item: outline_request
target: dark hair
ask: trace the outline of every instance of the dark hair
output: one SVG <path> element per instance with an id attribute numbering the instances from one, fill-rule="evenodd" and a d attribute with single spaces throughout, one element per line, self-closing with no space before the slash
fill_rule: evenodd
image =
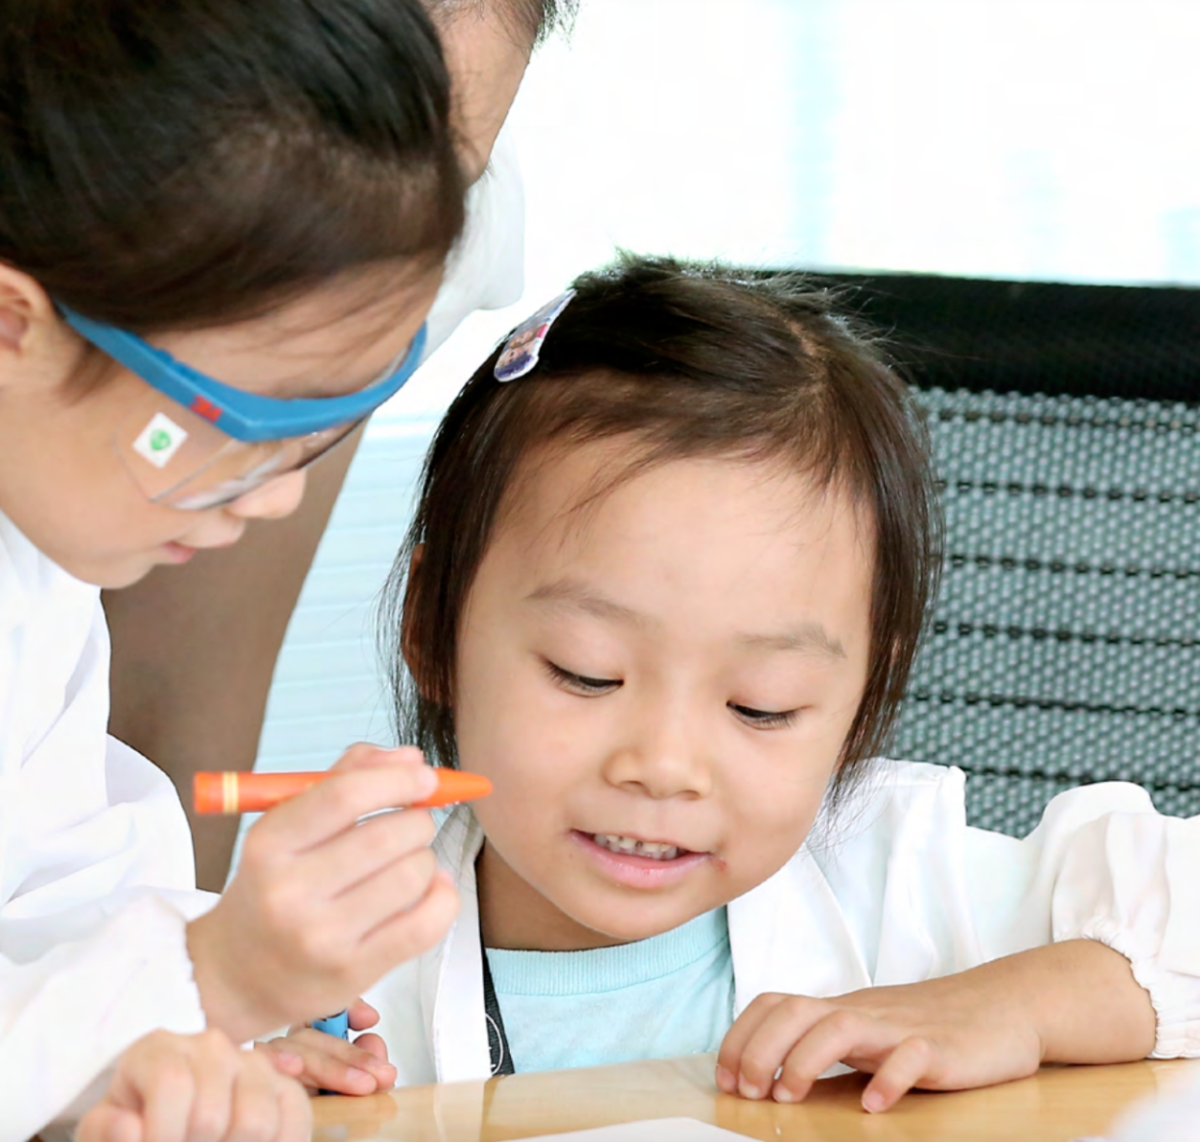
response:
<path id="1" fill-rule="evenodd" d="M 845 488 L 874 527 L 869 676 L 831 788 L 831 804 L 846 790 L 862 762 L 885 749 L 920 639 L 938 574 L 939 519 L 921 423 L 911 410 L 908 388 L 864 334 L 831 309 L 831 295 L 797 276 L 684 265 L 671 260 L 626 257 L 613 268 L 578 278 L 575 296 L 554 325 L 530 375 L 506 385 L 492 377 L 499 350 L 470 379 L 443 418 L 426 460 L 416 514 L 383 594 L 381 641 L 396 700 L 397 730 L 438 764 L 455 766 L 454 677 L 461 614 L 491 536 L 524 461 L 537 448 L 629 436 L 637 445 L 629 473 L 684 457 L 721 456 L 787 461 L 823 487 L 835 483 Z M 404 669 L 404 649 L 418 665 L 420 689 Z"/>
<path id="2" fill-rule="evenodd" d="M 139 331 L 215 324 L 250 316 L 349 270 L 396 260 L 440 262 L 462 228 L 464 188 L 449 124 L 450 84 L 436 31 L 418 0 L 24 0 L 0 8 L 0 258 L 36 278 L 52 297 L 96 319 Z"/>
<path id="3" fill-rule="evenodd" d="M 451 19 L 459 11 L 473 7 L 479 9 L 489 4 L 503 4 L 525 32 L 533 37 L 533 43 L 541 43 L 559 26 L 570 23 L 577 7 L 578 0 L 428 0 L 429 7 L 436 12 L 445 11 Z"/>

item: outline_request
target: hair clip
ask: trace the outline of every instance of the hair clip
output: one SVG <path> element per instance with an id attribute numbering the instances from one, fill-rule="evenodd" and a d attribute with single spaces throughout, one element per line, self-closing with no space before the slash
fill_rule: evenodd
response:
<path id="1" fill-rule="evenodd" d="M 576 291 L 572 289 L 565 292 L 543 306 L 518 326 L 508 338 L 494 368 L 494 377 L 501 382 L 508 382 L 523 377 L 535 367 L 539 359 L 541 347 L 552 325 L 575 295 Z"/>

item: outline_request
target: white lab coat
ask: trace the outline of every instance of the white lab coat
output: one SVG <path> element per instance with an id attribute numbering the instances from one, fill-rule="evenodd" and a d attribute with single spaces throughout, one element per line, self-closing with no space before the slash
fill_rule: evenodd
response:
<path id="1" fill-rule="evenodd" d="M 107 736 L 109 644 L 97 588 L 81 583 L 49 561 L 0 514 L 0 1142 L 21 1142 L 66 1111 L 128 1045 L 157 1027 L 188 1033 L 204 1029 L 204 1019 L 185 946 L 185 922 L 214 899 L 196 891 L 189 828 L 169 779 L 136 752 Z"/>
<path id="2" fill-rule="evenodd" d="M 79 582 L 47 559 L 0 513 L 0 1142 L 22 1142 L 40 1130 L 46 1139 L 59 1137 L 102 1092 L 110 1066 L 127 1046 L 155 1028 L 197 1033 L 206 1025 L 185 944 L 185 922 L 211 906 L 217 897 L 194 890 L 194 864 L 188 825 L 170 780 L 136 752 L 107 735 L 109 642 L 97 588 Z M 506 128 L 498 140 L 488 174 L 470 191 L 467 225 L 429 319 L 428 354 L 474 309 L 512 303 L 522 291 L 523 196 L 513 143 Z"/>
<path id="3" fill-rule="evenodd" d="M 870 986 L 907 983 L 958 972 L 1010 953 L 1073 938 L 1096 938 L 1130 958 L 1135 977 L 1149 992 L 1158 1016 L 1157 1057 L 1200 1056 L 1200 894 L 1195 889 L 1200 860 L 1200 818 L 1181 820 L 1155 814 L 1146 791 L 1125 783 L 1098 784 L 1063 793 L 1051 802 L 1038 829 L 1025 841 L 968 827 L 965 820 L 962 771 L 925 764 L 883 762 L 868 786 L 840 812 L 823 841 L 804 846 L 776 875 L 727 906 L 737 1012 L 763 991 L 829 997 Z M 441 861 L 454 875 L 463 901 L 460 916 L 444 941 L 424 956 L 393 971 L 366 996 L 381 1012 L 380 1032 L 403 1084 L 481 1079 L 490 1074 L 474 864 L 484 836 L 468 807 L 459 807 L 444 821 L 434 845 Z"/>

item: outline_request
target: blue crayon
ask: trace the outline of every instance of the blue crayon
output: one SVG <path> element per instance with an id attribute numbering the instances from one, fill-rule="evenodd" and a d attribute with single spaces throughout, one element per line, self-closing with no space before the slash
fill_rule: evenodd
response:
<path id="1" fill-rule="evenodd" d="M 344 1009 L 340 1012 L 322 1019 L 314 1020 L 311 1025 L 313 1029 L 345 1040 L 349 1040 L 349 1023 L 348 1010 Z"/>
<path id="2" fill-rule="evenodd" d="M 314 1030 L 322 1032 L 344 1040 L 349 1040 L 349 1023 L 348 1010 L 344 1010 L 322 1019 L 314 1020 L 311 1025 Z M 339 1092 L 322 1089 L 317 1092 L 322 1095 L 335 1094 Z"/>

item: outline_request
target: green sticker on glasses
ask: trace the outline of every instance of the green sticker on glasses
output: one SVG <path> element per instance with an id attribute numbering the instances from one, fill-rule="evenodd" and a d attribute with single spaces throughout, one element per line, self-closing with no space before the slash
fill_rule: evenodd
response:
<path id="1" fill-rule="evenodd" d="M 133 443 L 133 450 L 158 469 L 164 468 L 171 460 L 187 438 L 188 432 L 162 413 L 156 413 Z"/>

